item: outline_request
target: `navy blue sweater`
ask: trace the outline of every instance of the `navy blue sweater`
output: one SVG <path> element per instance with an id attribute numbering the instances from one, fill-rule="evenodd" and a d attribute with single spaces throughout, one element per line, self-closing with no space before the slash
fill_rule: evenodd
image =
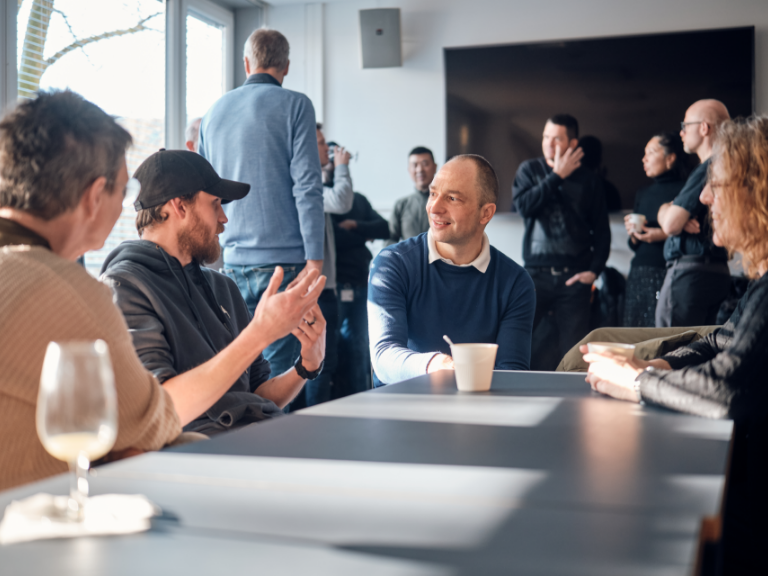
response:
<path id="1" fill-rule="evenodd" d="M 438 353 L 450 354 L 449 347 L 442 337 L 445 333 L 456 343 L 497 343 L 499 347 L 495 368 L 509 370 L 528 370 L 530 362 L 531 336 L 535 307 L 535 291 L 531 278 L 523 268 L 491 246 L 491 261 L 485 274 L 473 267 L 458 267 L 439 261 L 429 264 L 427 232 L 382 250 L 375 258 L 369 279 L 368 308 L 371 355 L 375 372 L 382 383 L 393 383 L 426 374 L 428 362 Z"/>

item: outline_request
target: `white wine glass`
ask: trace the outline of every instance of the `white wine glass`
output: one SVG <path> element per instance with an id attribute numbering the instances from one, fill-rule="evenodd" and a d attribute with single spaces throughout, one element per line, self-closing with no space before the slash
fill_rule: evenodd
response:
<path id="1" fill-rule="evenodd" d="M 87 474 L 91 462 L 107 454 L 114 445 L 117 433 L 117 404 L 113 372 L 107 344 L 102 340 L 90 341 L 50 342 L 47 348 L 42 371 L 37 404 L 36 421 L 38 435 L 47 452 L 56 458 L 69 464 L 72 475 L 70 494 L 65 514 L 71 521 L 82 521 L 84 507 L 88 494 L 88 483 Z"/>

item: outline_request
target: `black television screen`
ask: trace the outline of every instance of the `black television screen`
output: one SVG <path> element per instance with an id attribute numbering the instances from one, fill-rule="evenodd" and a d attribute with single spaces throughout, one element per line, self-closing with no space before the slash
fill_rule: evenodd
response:
<path id="1" fill-rule="evenodd" d="M 463 153 L 475 153 L 485 156 L 496 168 L 500 184 L 499 211 L 509 210 L 512 203 L 511 187 L 517 168 L 522 161 L 541 155 L 541 135 L 546 119 L 556 113 L 570 113 L 579 120 L 581 136 L 592 135 L 602 140 L 605 177 L 619 189 L 623 208 L 632 209 L 636 191 L 650 183 L 642 169 L 641 161 L 647 141 L 659 131 L 679 131 L 687 107 L 698 99 L 715 98 L 725 103 L 733 117 L 750 115 L 754 109 L 754 27 L 736 28 L 471 48 L 446 48 L 444 52 L 447 101 L 447 157 Z M 689 158 L 693 166 L 699 161 L 695 158 Z"/>

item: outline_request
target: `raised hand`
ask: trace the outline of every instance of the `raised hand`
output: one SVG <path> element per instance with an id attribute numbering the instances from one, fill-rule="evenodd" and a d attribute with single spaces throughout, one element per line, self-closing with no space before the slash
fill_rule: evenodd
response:
<path id="1" fill-rule="evenodd" d="M 307 260 L 305 267 L 301 270 L 297 276 L 293 281 L 289 283 L 288 288 L 291 288 L 295 286 L 304 279 L 307 274 L 312 270 L 316 270 L 319 275 L 322 271 L 323 264 L 323 260 Z"/>
<path id="2" fill-rule="evenodd" d="M 336 146 L 334 149 L 334 166 L 344 165 L 348 165 L 351 157 L 351 155 L 344 147 Z"/>
<path id="3" fill-rule="evenodd" d="M 581 161 L 584 155 L 582 148 L 567 148 L 565 152 L 561 154 L 561 149 L 559 145 L 557 145 L 555 155 L 553 171 L 559 176 L 564 179 L 571 175 L 573 172 L 581 166 Z"/>
<path id="4" fill-rule="evenodd" d="M 314 371 L 318 369 L 325 356 L 326 328 L 326 321 L 321 311 L 320 307 L 316 304 L 309 311 L 297 327 L 293 329 L 291 333 L 301 342 L 301 351 L 302 365 L 309 371 Z"/>
<path id="5" fill-rule="evenodd" d="M 312 269 L 302 278 L 295 282 L 283 292 L 278 293 L 284 274 L 282 267 L 277 267 L 266 290 L 262 296 L 256 309 L 252 320 L 247 329 L 258 333 L 272 342 L 290 334 L 316 304 L 319 297 L 325 285 L 326 277 L 319 275 L 318 270 Z"/>

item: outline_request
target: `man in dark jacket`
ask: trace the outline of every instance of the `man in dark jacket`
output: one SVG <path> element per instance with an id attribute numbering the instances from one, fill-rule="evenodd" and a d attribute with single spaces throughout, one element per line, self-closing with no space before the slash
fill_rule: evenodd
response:
<path id="1" fill-rule="evenodd" d="M 339 360 L 336 372 L 336 398 L 365 390 L 371 387 L 371 370 L 368 333 L 367 302 L 369 269 L 372 255 L 366 246 L 368 240 L 389 238 L 389 226 L 387 221 L 373 209 L 366 197 L 355 192 L 352 209 L 344 214 L 332 216 L 335 232 L 337 285 L 339 289 L 339 331 L 338 350 Z"/>
<path id="2" fill-rule="evenodd" d="M 249 185 L 221 179 L 205 159 L 191 151 L 162 151 L 152 154 L 134 174 L 143 187 L 137 201 L 137 228 L 142 239 L 123 243 L 111 253 L 103 265 L 102 279 L 113 287 L 116 303 L 125 317 L 138 355 L 144 365 L 162 383 L 215 357 L 226 347 L 237 345 L 238 336 L 252 321 L 249 311 L 234 281 L 222 274 L 200 266 L 202 262 L 215 260 L 219 253 L 218 236 L 227 221 L 220 204 L 246 196 Z M 281 414 L 281 409 L 297 395 L 307 379 L 316 378 L 322 368 L 325 338 L 325 321 L 316 303 L 304 317 L 304 321 L 291 333 L 301 341 L 301 352 L 294 367 L 272 378 L 269 364 L 258 349 L 243 348 L 242 372 L 211 408 L 187 425 L 184 430 L 212 434 Z M 322 275 L 310 295 L 316 300 L 325 282 Z M 276 292 L 283 275 L 277 273 L 267 292 Z M 254 322 L 263 317 L 261 304 L 256 309 Z M 263 325 L 263 331 L 269 333 L 269 325 Z"/>
<path id="3" fill-rule="evenodd" d="M 530 368 L 537 370 L 554 370 L 561 357 L 588 332 L 589 326 L 591 286 L 604 268 L 610 249 L 610 231 L 604 194 L 598 176 L 580 167 L 584 152 L 578 147 L 578 122 L 569 114 L 556 114 L 546 122 L 542 141 L 543 157 L 526 161 L 519 167 L 513 185 L 513 202 L 525 221 L 523 255 L 526 269 L 533 279 L 536 289 L 536 307 Z"/>

